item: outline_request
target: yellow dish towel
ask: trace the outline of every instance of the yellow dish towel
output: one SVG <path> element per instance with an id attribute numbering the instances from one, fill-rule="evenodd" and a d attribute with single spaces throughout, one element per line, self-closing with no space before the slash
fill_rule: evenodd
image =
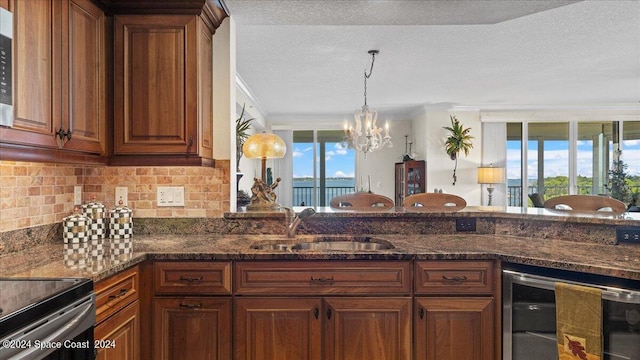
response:
<path id="1" fill-rule="evenodd" d="M 602 360 L 603 343 L 602 332 L 602 293 L 600 289 L 557 282 L 555 286 L 557 332 L 557 341 L 559 360 Z"/>

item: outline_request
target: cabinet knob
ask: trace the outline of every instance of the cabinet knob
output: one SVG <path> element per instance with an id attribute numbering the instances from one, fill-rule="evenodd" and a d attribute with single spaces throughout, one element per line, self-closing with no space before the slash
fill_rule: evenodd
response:
<path id="1" fill-rule="evenodd" d="M 419 315 L 420 319 L 423 319 L 425 314 L 425 311 L 423 307 L 421 307 L 419 311 Z"/>

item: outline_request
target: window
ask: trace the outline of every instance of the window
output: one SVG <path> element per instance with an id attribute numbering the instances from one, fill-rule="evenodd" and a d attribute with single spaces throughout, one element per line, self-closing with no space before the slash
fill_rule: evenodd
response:
<path id="1" fill-rule="evenodd" d="M 612 195 L 610 184 L 611 180 L 611 171 L 618 156 L 625 163 L 626 177 L 625 181 L 628 189 L 628 196 L 620 200 L 629 203 L 634 195 L 637 200 L 640 195 L 640 121 L 612 121 L 586 122 L 553 122 L 507 123 L 507 205 L 512 206 L 533 206 L 526 196 L 538 192 L 544 199 L 569 194 Z M 523 135 L 528 139 L 525 145 L 522 141 Z"/>
<path id="2" fill-rule="evenodd" d="M 561 195 L 569 194 L 569 128 L 568 123 L 530 123 L 528 126 L 527 183 L 529 194 L 536 193 L 543 195 L 544 199 Z"/>
<path id="3" fill-rule="evenodd" d="M 355 154 L 354 150 L 346 148 L 342 145 L 343 130 L 304 130 L 293 132 L 293 206 L 327 206 L 331 198 L 338 195 L 355 192 Z"/>
<path id="4" fill-rule="evenodd" d="M 630 199 L 630 203 L 634 198 L 637 203 L 640 199 L 640 121 L 630 121 L 622 123 L 623 132 L 622 139 L 622 147 L 621 158 L 627 166 L 627 175 L 626 182 L 629 189 Z"/>
<path id="5" fill-rule="evenodd" d="M 614 146 L 614 131 L 617 137 L 618 122 L 578 122 L 577 143 L 577 194 L 590 194 L 595 195 L 607 193 L 607 187 L 609 175 L 609 171 L 612 167 L 613 152 Z"/>
<path id="6" fill-rule="evenodd" d="M 522 123 L 507 123 L 507 152 L 506 156 L 507 162 L 506 168 L 507 176 L 507 202 L 508 206 L 521 206 L 522 200 L 522 132 Z"/>

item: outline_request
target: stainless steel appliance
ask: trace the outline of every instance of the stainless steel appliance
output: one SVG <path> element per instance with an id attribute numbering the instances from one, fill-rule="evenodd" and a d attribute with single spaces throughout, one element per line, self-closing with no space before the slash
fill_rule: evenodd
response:
<path id="1" fill-rule="evenodd" d="M 2 278 L 0 282 L 0 359 L 63 359 L 86 360 L 95 358 L 93 338 L 93 328 L 95 324 L 95 296 L 93 292 L 93 282 L 88 279 L 34 279 Z"/>
<path id="2" fill-rule="evenodd" d="M 631 280 L 521 265 L 512 265 L 506 264 L 503 271 L 503 360 L 549 360 L 558 358 L 556 343 L 555 282 L 563 282 L 595 287 L 602 290 L 603 306 L 603 322 L 604 360 L 640 360 L 640 281 Z"/>

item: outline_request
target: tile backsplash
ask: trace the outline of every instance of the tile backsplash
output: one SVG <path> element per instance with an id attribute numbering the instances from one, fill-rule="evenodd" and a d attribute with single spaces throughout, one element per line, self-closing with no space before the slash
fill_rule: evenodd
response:
<path id="1" fill-rule="evenodd" d="M 61 164 L 0 161 L 0 232 L 20 229 L 59 222 L 73 211 L 73 192 L 75 184 L 83 186 L 83 202 L 91 201 L 94 197 L 109 209 L 115 206 L 115 187 L 128 187 L 128 205 L 133 211 L 133 218 L 202 217 L 222 217 L 223 213 L 229 210 L 229 161 L 216 161 L 216 167 L 127 167 L 85 166 Z M 156 191 L 158 186 L 184 186 L 185 194 L 185 207 L 157 207 Z"/>

